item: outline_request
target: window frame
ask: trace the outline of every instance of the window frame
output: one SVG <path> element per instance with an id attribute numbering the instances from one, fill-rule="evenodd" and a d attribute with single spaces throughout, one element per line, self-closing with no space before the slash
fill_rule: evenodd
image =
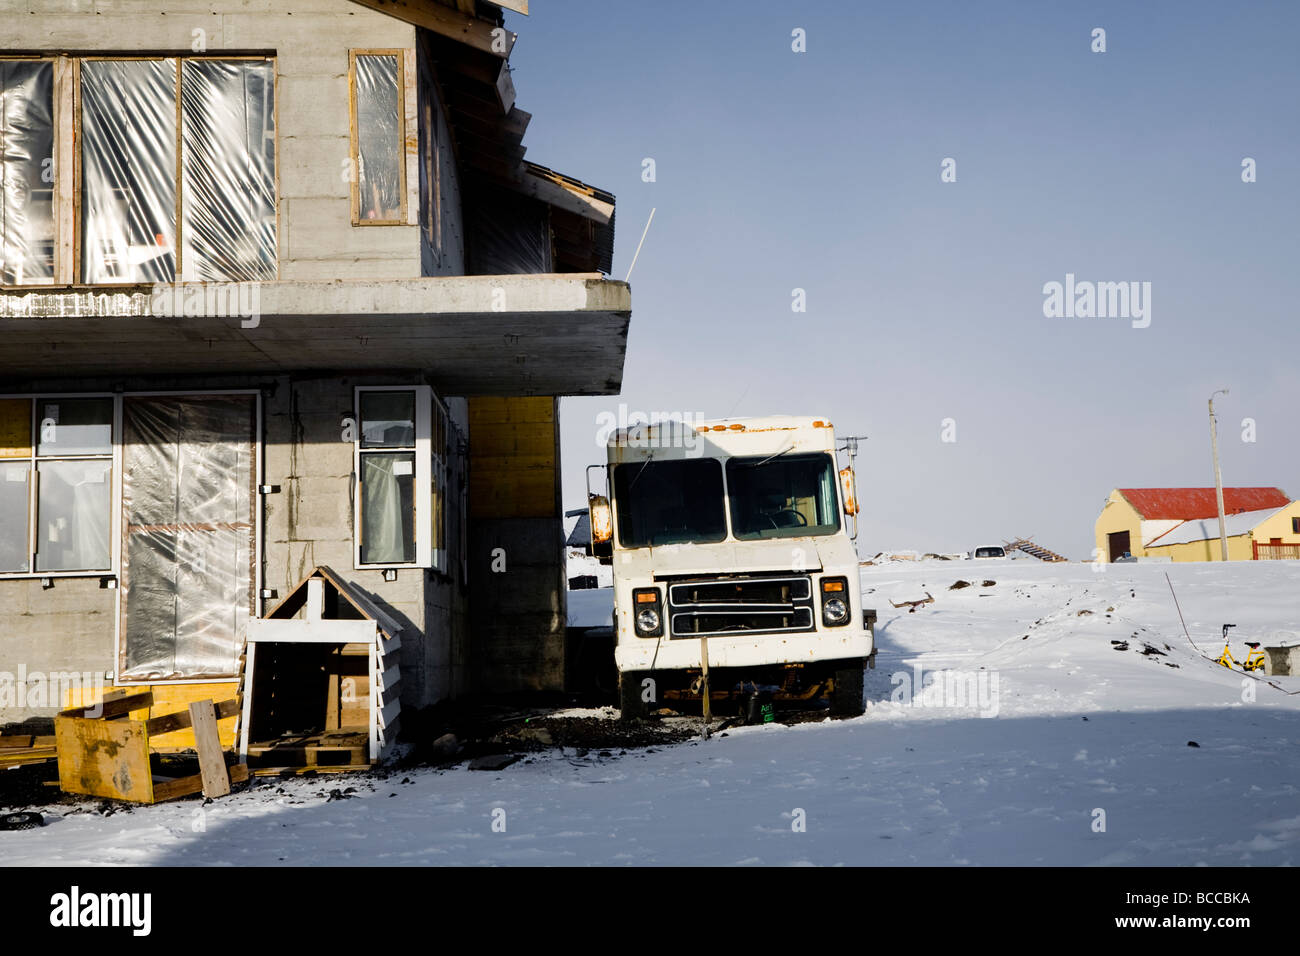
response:
<path id="1" fill-rule="evenodd" d="M 82 121 L 81 64 L 91 61 L 176 61 L 176 202 L 175 275 L 170 285 L 200 281 L 183 279 L 184 216 L 182 195 L 184 154 L 181 85 L 186 60 L 244 61 L 270 64 L 275 131 L 273 180 L 276 224 L 274 277 L 265 281 L 279 281 L 284 240 L 280 210 L 281 129 L 279 120 L 280 76 L 276 52 L 233 54 L 210 51 L 199 54 L 185 51 L 147 55 L 127 52 L 72 55 L 51 52 L 31 55 L 0 53 L 0 60 L 24 62 L 52 62 L 54 67 L 53 110 L 53 160 L 54 276 L 52 280 L 14 285 L 0 284 L 0 288 L 29 290 L 139 288 L 141 282 L 88 282 L 82 280 L 83 253 L 82 232 L 84 220 L 81 198 L 82 182 Z M 219 280 L 234 283 L 242 280 Z"/>
<path id="2" fill-rule="evenodd" d="M 408 226 L 409 209 L 407 158 L 406 142 L 409 134 L 406 117 L 406 48 L 357 48 L 348 50 L 349 61 L 348 72 L 350 192 L 350 217 L 352 226 Z M 398 165 L 400 209 L 397 219 L 361 219 L 359 138 L 358 133 L 356 67 L 357 58 L 367 56 L 392 56 L 396 62 L 398 138 Z"/>
<path id="3" fill-rule="evenodd" d="M 400 385 L 396 386 L 355 386 L 353 408 L 355 427 L 353 446 L 353 570 L 436 569 L 433 550 L 433 494 L 432 413 L 435 401 L 432 388 L 427 385 Z M 387 563 L 366 563 L 362 561 L 363 496 L 361 459 L 364 454 L 387 454 L 410 451 L 407 447 L 362 449 L 364 422 L 361 409 L 361 395 L 367 392 L 413 392 L 415 396 L 415 443 L 414 447 L 415 469 L 412 507 L 416 552 L 415 562 Z"/>
<path id="4" fill-rule="evenodd" d="M 41 392 L 29 393 L 0 394 L 0 401 L 27 400 L 30 406 L 29 455 L 0 458 L 0 463 L 27 462 L 29 466 L 27 523 L 28 571 L 0 572 L 0 580 L 31 580 L 75 578 L 117 578 L 120 573 L 121 541 L 121 493 L 122 489 L 121 404 L 120 396 L 111 392 Z M 39 512 L 39 486 L 35 478 L 38 466 L 42 461 L 109 461 L 111 468 L 110 480 L 109 563 L 108 569 L 37 571 L 36 565 Z M 39 403 L 52 400 L 76 400 L 80 399 L 111 399 L 113 404 L 110 437 L 112 449 L 110 454 L 99 453 L 64 455 L 39 455 L 39 423 L 36 418 Z"/>

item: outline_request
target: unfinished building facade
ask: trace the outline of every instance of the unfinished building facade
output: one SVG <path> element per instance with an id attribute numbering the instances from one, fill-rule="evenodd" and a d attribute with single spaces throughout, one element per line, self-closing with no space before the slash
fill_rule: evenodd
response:
<path id="1" fill-rule="evenodd" d="M 152 688 L 161 706 L 226 695 L 237 681 L 248 621 L 265 615 L 317 567 L 328 567 L 401 625 L 401 705 L 416 709 L 465 692 L 558 688 L 563 679 L 564 600 L 557 397 L 618 392 L 631 307 L 627 284 L 610 280 L 615 204 L 610 194 L 523 159 L 528 114 L 517 107 L 508 62 L 513 40 L 502 7 L 526 13 L 526 4 L 427 0 L 0 0 L 0 426 L 0 673 L 0 723 L 51 714 L 74 698 L 63 683 Z"/>

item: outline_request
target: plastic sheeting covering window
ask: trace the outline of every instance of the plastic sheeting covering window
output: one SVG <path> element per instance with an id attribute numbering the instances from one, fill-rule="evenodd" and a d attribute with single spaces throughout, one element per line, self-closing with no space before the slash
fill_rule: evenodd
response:
<path id="1" fill-rule="evenodd" d="M 182 271 L 185 281 L 249 281 L 274 280 L 277 266 L 276 227 L 274 68 L 271 62 L 206 60 L 184 60 L 182 68 Z"/>
<path id="2" fill-rule="evenodd" d="M 123 560 L 123 615 L 119 678 L 133 681 L 234 676 L 248 621 L 254 609 L 255 529 L 253 519 L 256 414 L 254 396 L 202 396 L 190 397 L 127 398 L 123 404 L 124 449 L 123 502 L 125 537 Z"/>
<path id="3" fill-rule="evenodd" d="M 354 57 L 354 78 L 356 173 L 355 215 L 358 221 L 392 223 L 405 221 L 403 168 L 404 120 L 401 107 L 401 75 L 398 56 L 389 54 L 361 54 Z"/>
<path id="4" fill-rule="evenodd" d="M 54 277 L 55 236 L 53 156 L 53 64 L 47 61 L 0 61 L 0 285 L 52 284 Z"/>
<path id="5" fill-rule="evenodd" d="M 479 188 L 472 196 L 472 220 L 470 228 L 471 273 L 477 275 L 539 274 L 551 272 L 551 244 L 548 206 L 542 203 L 505 190 Z"/>
<path id="6" fill-rule="evenodd" d="M 115 61 L 88 60 L 81 64 L 82 278 L 86 283 L 170 282 L 176 279 L 176 59 Z"/>

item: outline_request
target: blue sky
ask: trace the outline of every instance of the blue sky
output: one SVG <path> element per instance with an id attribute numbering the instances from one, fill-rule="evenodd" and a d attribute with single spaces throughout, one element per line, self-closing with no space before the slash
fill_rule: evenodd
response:
<path id="1" fill-rule="evenodd" d="M 1300 226 L 1300 3 L 721 3 L 534 0 L 532 16 L 506 18 L 520 37 L 512 57 L 519 106 L 534 115 L 525 140 L 529 158 L 610 190 L 619 198 L 615 278 L 624 278 L 651 207 L 658 211 L 632 278 L 634 308 L 622 396 L 562 402 L 565 507 L 584 505 L 583 468 L 604 458 L 594 439 L 602 410 L 672 411 L 713 417 L 776 414 L 827 415 L 841 433 L 865 434 L 858 478 L 865 510 L 859 549 L 961 550 L 1026 534 L 1075 559 L 1091 555 L 1094 522 L 1111 487 L 1212 485 L 1206 399 L 1218 387 L 1221 458 L 1227 485 L 1276 485 L 1300 497 L 1300 337 L 1295 292 Z M 1079 280 L 1151 282 L 1151 324 L 1139 329 L 1123 318 L 1046 318 L 1042 286 L 1069 273 Z M 807 313 L 790 311 L 794 288 L 806 289 Z M 955 159 L 957 182 L 940 182 L 940 163 Z M 1241 182 L 1244 157 L 1257 163 L 1257 182 Z M 791 52 L 793 29 L 806 30 L 806 53 Z M 1243 418 L 1255 419 L 1256 442 L 1241 441 Z M 1090 50 L 1096 27 L 1106 30 L 1106 53 Z M 640 178 L 645 157 L 656 160 L 656 182 Z M 947 418 L 955 420 L 956 442 L 940 440 Z"/>

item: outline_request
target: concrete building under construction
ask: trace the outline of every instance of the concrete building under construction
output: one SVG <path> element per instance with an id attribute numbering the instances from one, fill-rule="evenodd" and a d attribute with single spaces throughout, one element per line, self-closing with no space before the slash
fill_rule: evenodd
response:
<path id="1" fill-rule="evenodd" d="M 409 710 L 468 692 L 558 688 L 563 681 L 565 598 L 559 471 L 559 396 L 613 394 L 620 390 L 631 305 L 628 285 L 612 280 L 614 196 L 522 158 L 529 114 L 516 106 L 504 9 L 527 13 L 527 3 L 462 0 L 170 0 L 72 4 L 50 0 L 0 0 L 0 533 L 0 669 L 10 681 L 0 723 L 54 713 L 69 695 L 32 692 L 52 675 L 88 675 L 110 687 L 151 687 L 160 707 L 234 692 L 248 620 L 264 616 L 317 567 L 327 567 L 401 627 L 401 705 Z"/>

